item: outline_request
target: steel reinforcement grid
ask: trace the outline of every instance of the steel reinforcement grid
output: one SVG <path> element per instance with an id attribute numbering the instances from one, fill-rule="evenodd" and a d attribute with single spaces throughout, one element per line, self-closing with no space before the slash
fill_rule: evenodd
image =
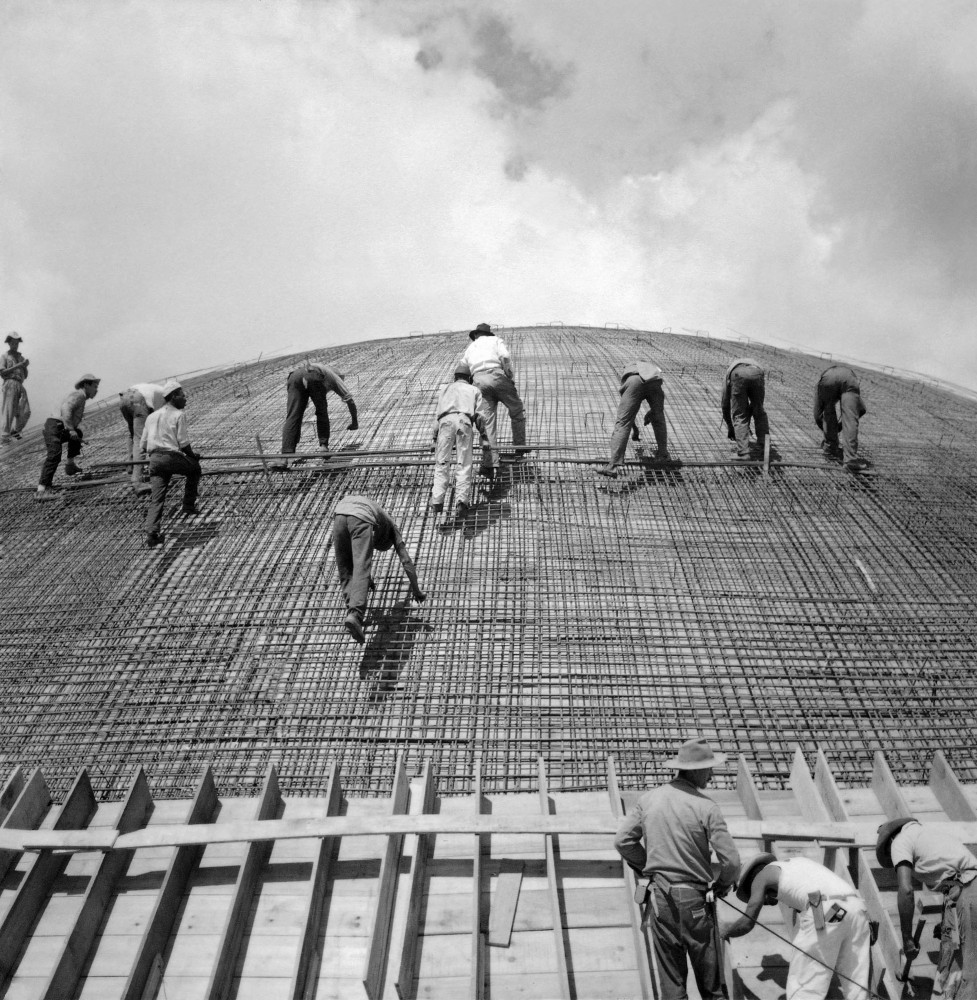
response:
<path id="1" fill-rule="evenodd" d="M 821 453 L 812 415 L 813 385 L 830 360 L 766 347 L 664 333 L 551 325 L 499 330 L 512 355 L 534 450 L 524 462 L 505 461 L 498 484 L 476 478 L 476 502 L 463 521 L 429 511 L 435 397 L 468 342 L 464 332 L 364 342 L 187 378 L 192 441 L 205 456 L 279 451 L 287 372 L 304 359 L 326 361 L 345 374 L 359 408 L 360 430 L 350 432 L 344 404 L 330 395 L 333 459 L 319 459 L 310 406 L 300 446 L 310 460 L 285 472 L 267 471 L 255 458 L 206 459 L 200 517 L 181 516 L 179 479 L 167 499 L 164 547 L 145 548 L 144 507 L 116 467 L 94 481 L 73 483 L 59 469 L 57 501 L 36 504 L 33 493 L 44 451 L 38 427 L 2 453 L 0 600 L 0 768 L 40 766 L 60 794 L 84 765 L 102 797 L 119 797 L 138 763 L 146 766 L 158 796 L 186 796 L 208 761 L 225 793 L 253 794 L 273 760 L 289 794 L 323 794 L 329 761 L 337 759 L 350 794 L 387 794 L 398 752 L 415 768 L 432 757 L 442 790 L 468 793 L 477 756 L 488 792 L 534 790 L 541 755 L 555 792 L 603 787 L 605 757 L 614 754 L 625 787 L 658 781 L 676 744 L 698 733 L 747 761 L 765 788 L 785 786 L 794 747 L 829 746 L 834 773 L 850 784 L 868 781 L 875 749 L 883 749 L 900 782 L 922 781 L 932 752 L 942 748 L 963 781 L 977 781 L 974 729 L 977 577 L 977 403 L 924 382 L 860 368 L 865 403 L 860 452 L 873 464 L 867 475 L 850 475 Z M 365 646 L 348 637 L 332 548 L 332 507 L 347 493 L 373 496 L 399 524 L 429 600 L 409 604 L 406 579 L 393 552 L 377 553 Z M 664 370 L 671 465 L 654 462 L 647 427 L 616 480 L 598 477 L 614 422 L 620 371 L 635 358 L 654 359 Z M 735 466 L 718 410 L 726 366 L 746 353 L 766 367 L 772 466 Z M 84 460 L 91 468 L 125 460 L 128 441 L 115 397 L 89 412 Z M 499 408 L 502 451 L 510 441 L 509 417 Z"/>

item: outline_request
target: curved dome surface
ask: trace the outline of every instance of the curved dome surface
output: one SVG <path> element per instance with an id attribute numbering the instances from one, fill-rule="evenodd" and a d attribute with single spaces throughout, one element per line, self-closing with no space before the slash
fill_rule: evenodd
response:
<path id="1" fill-rule="evenodd" d="M 268 474 L 253 458 L 206 459 L 201 518 L 179 516 L 179 480 L 169 496 L 163 548 L 143 547 L 143 504 L 116 475 L 65 489 L 56 503 L 36 504 L 31 497 L 44 451 L 37 430 L 3 455 L 0 659 L 0 765 L 39 765 L 62 793 L 79 767 L 87 766 L 100 795 L 119 795 L 137 762 L 148 766 L 157 795 L 187 795 L 207 761 L 225 792 L 253 793 L 273 760 L 290 794 L 323 794 L 329 760 L 338 760 L 350 792 L 386 791 L 397 753 L 413 764 L 433 758 L 443 790 L 469 791 L 476 756 L 489 791 L 534 789 L 540 756 L 555 791 L 602 787 L 610 753 L 626 786 L 656 779 L 675 745 L 697 732 L 745 758 L 760 784 L 775 789 L 788 779 L 793 748 L 831 747 L 834 773 L 853 783 L 871 775 L 873 751 L 883 749 L 900 782 L 921 780 L 935 749 L 942 749 L 963 780 L 975 781 L 972 666 L 977 652 L 977 403 L 920 380 L 859 368 L 866 405 L 860 452 L 873 463 L 870 476 L 850 476 L 821 454 L 812 415 L 813 389 L 826 358 L 749 344 L 636 330 L 551 326 L 503 329 L 527 411 L 530 442 L 540 447 L 525 463 L 510 463 L 462 522 L 443 522 L 428 510 L 434 399 L 468 341 L 464 332 L 367 342 L 256 363 L 186 380 L 192 440 L 203 455 L 248 455 L 278 451 L 287 373 L 300 359 L 323 360 L 345 373 L 359 408 L 360 431 L 348 431 L 345 407 L 331 395 L 334 458 Z M 332 550 L 331 511 L 345 494 L 370 494 L 397 520 L 430 600 L 408 605 L 406 580 L 393 553 L 377 555 L 365 647 L 347 637 Z M 631 443 L 625 473 L 609 482 L 594 474 L 606 458 L 622 366 L 641 356 L 664 368 L 671 465 L 656 465 Z M 747 353 L 765 365 L 773 450 L 772 468 L 734 467 L 718 407 L 729 360 Z M 86 465 L 124 460 L 127 436 L 115 397 L 86 417 Z M 315 447 L 309 411 L 300 450 Z M 500 408 L 501 442 L 509 440 L 509 421 Z"/>

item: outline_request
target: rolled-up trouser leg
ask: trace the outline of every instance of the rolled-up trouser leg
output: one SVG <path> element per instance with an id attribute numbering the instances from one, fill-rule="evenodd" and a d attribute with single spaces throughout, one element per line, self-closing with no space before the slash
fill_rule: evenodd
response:
<path id="1" fill-rule="evenodd" d="M 623 461 L 630 432 L 644 396 L 644 383 L 639 375 L 635 374 L 625 380 L 617 411 L 615 426 L 612 432 L 608 463 L 612 466 L 620 465 Z"/>

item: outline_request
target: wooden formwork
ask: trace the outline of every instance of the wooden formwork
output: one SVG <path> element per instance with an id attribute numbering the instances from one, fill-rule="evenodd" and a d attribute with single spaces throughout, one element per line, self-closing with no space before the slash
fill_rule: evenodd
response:
<path id="1" fill-rule="evenodd" d="M 441 797 L 430 765 L 411 776 L 399 761 L 386 798 L 347 798 L 337 766 L 327 769 L 328 794 L 319 798 L 285 798 L 271 766 L 257 798 L 221 798 L 209 768 L 200 776 L 193 800 L 154 800 L 143 769 L 137 769 L 123 801 L 97 804 L 84 771 L 63 801 L 53 804 L 43 775 L 14 770 L 0 794 L 0 995 L 16 1000 L 31 998 L 303 1000 L 342 998 L 650 998 L 658 996 L 654 959 L 634 896 L 634 876 L 613 850 L 612 837 L 622 812 L 640 790 L 621 789 L 610 759 L 605 790 L 583 793 L 551 792 L 540 761 L 537 794 L 484 794 L 476 770 L 473 796 Z M 712 792 L 746 861 L 758 849 L 816 858 L 855 882 L 881 930 L 873 954 L 873 990 L 891 997 L 903 994 L 893 874 L 878 868 L 874 855 L 875 830 L 882 820 L 907 813 L 953 831 L 965 842 L 977 841 L 977 786 L 961 784 L 941 753 L 934 756 L 926 786 L 897 786 L 882 753 L 876 754 L 871 786 L 840 789 L 823 750 L 810 761 L 797 748 L 787 790 L 763 791 L 740 755 L 733 790 Z M 759 928 L 728 946 L 723 964 L 730 997 L 779 997 L 791 951 L 778 908 L 766 907 Z M 931 993 L 937 943 L 926 926 L 912 981 L 917 998 Z M 721 923 L 735 919 L 733 896 L 718 904 Z M 926 893 L 921 918 L 930 926 L 940 917 Z"/>

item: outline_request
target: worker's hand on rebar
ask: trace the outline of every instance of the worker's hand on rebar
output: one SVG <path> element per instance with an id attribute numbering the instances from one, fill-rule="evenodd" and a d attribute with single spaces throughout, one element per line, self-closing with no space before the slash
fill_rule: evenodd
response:
<path id="1" fill-rule="evenodd" d="M 427 595 L 425 594 L 417 588 L 412 588 L 412 595 L 415 600 L 419 603 L 423 603 L 426 599 Z"/>

